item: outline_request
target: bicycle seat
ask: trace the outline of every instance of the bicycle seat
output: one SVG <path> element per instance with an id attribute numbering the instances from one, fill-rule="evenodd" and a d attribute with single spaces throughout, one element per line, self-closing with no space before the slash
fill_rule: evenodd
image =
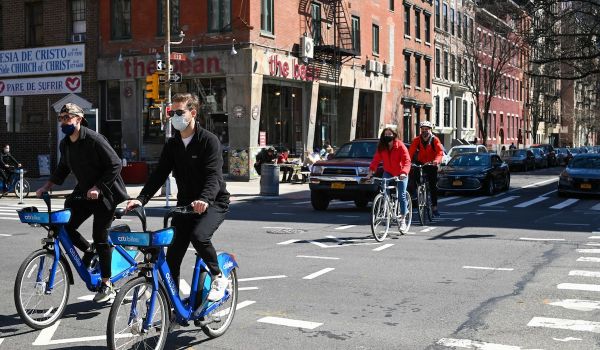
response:
<path id="1" fill-rule="evenodd" d="M 17 210 L 21 223 L 36 224 L 64 224 L 68 223 L 70 219 L 71 213 L 70 209 L 66 209 L 52 212 L 38 212 L 36 207 L 29 207 Z"/>
<path id="2" fill-rule="evenodd" d="M 151 232 L 138 232 L 116 231 L 112 230 L 108 232 L 113 243 L 123 246 L 150 247 L 163 247 L 168 246 L 172 243 L 175 233 L 173 227 L 170 227 Z"/>

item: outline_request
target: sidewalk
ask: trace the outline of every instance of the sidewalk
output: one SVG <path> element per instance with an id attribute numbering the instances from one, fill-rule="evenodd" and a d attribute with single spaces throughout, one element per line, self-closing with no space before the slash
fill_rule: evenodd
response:
<path id="1" fill-rule="evenodd" d="M 296 198 L 308 198 L 308 194 L 309 188 L 308 184 L 279 183 L 279 196 L 260 196 L 260 180 L 256 179 L 248 182 L 228 181 L 226 177 L 227 189 L 231 195 L 231 203 L 252 201 L 285 199 Z M 52 195 L 56 197 L 63 197 L 71 193 L 77 182 L 73 175 L 69 175 L 63 184 L 59 186 L 55 186 L 52 191 Z M 47 181 L 49 177 L 41 177 L 37 178 L 28 178 L 31 190 L 30 197 L 35 197 L 35 191 Z M 143 188 L 143 184 L 136 184 L 134 185 L 126 185 L 129 196 L 135 198 Z M 157 195 L 149 202 L 147 206 L 157 207 L 165 205 L 166 199 L 164 195 Z M 170 205 L 173 206 L 176 202 L 176 196 L 170 196 Z"/>

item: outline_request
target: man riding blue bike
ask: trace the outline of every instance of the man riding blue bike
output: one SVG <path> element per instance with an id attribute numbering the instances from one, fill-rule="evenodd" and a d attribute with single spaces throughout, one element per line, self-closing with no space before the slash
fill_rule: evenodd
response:
<path id="1" fill-rule="evenodd" d="M 136 200 L 130 200 L 127 204 L 127 210 L 147 203 L 167 179 L 172 170 L 177 184 L 177 206 L 191 205 L 195 212 L 202 215 L 177 215 L 171 220 L 176 232 L 173 243 L 169 246 L 166 259 L 174 281 L 179 284 L 180 266 L 191 241 L 198 254 L 205 262 L 214 278 L 208 298 L 209 302 L 222 299 L 228 284 L 228 279 L 222 275 L 218 263 L 216 251 L 211 242 L 212 236 L 224 220 L 229 207 L 229 195 L 222 174 L 223 159 L 219 140 L 215 135 L 200 127 L 196 119 L 199 108 L 198 97 L 188 93 L 174 95 L 172 107 L 169 113 L 169 119 L 173 127 L 177 130 L 164 146 L 156 169 L 152 174 Z"/>
<path id="2" fill-rule="evenodd" d="M 410 146 L 409 153 L 413 163 L 421 165 L 427 164 L 423 169 L 429 183 L 432 206 L 432 211 L 434 216 L 439 216 L 439 213 L 437 204 L 438 200 L 437 191 L 437 165 L 441 163 L 443 156 L 443 147 L 438 138 L 433 135 L 432 130 L 433 124 L 428 120 L 420 122 L 420 135 L 414 138 Z M 419 177 L 411 174 L 411 179 L 416 179 Z"/>

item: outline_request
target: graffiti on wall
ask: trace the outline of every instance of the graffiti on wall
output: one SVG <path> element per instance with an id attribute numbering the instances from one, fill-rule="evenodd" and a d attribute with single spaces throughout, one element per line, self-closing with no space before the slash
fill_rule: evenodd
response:
<path id="1" fill-rule="evenodd" d="M 248 149 L 237 149 L 235 150 L 231 150 L 229 154 L 229 175 L 234 176 L 245 177 L 249 175 L 248 173 L 250 168 L 248 153 Z"/>

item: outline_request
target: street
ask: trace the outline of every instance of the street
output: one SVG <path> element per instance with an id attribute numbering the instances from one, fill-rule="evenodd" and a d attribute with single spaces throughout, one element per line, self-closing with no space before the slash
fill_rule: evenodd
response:
<path id="1" fill-rule="evenodd" d="M 490 197 L 477 194 L 440 196 L 440 216 L 432 225 L 420 226 L 416 215 L 408 235 L 398 236 L 394 226 L 391 237 L 379 244 L 372 238 L 369 225 L 370 211 L 355 208 L 353 202 L 332 202 L 325 213 L 312 210 L 307 184 L 305 190 L 279 197 L 234 201 L 227 219 L 212 239 L 217 249 L 234 253 L 239 263 L 239 303 L 233 324 L 223 337 L 210 340 L 195 326 L 174 330 L 167 340 L 167 349 L 548 349 L 600 349 L 600 214 L 600 202 L 597 198 L 561 198 L 555 193 L 560 167 L 535 171 L 512 173 L 510 190 Z M 16 313 L 13 298 L 14 279 L 20 264 L 31 251 L 38 249 L 45 230 L 21 224 L 14 210 L 22 205 L 13 197 L 0 199 L 0 281 L 0 349 L 105 349 L 105 330 L 110 306 L 91 302 L 92 295 L 76 276 L 64 317 L 53 326 L 41 331 L 34 331 L 23 324 Z M 194 255 L 191 250 L 183 262 L 181 292 L 189 291 Z M 149 229 L 161 228 L 163 208 L 150 208 L 148 223 Z M 91 240 L 91 224 L 88 220 L 79 231 Z M 25 204 L 45 208 L 40 200 L 28 198 Z M 136 217 L 128 216 L 125 222 L 138 229 Z"/>

